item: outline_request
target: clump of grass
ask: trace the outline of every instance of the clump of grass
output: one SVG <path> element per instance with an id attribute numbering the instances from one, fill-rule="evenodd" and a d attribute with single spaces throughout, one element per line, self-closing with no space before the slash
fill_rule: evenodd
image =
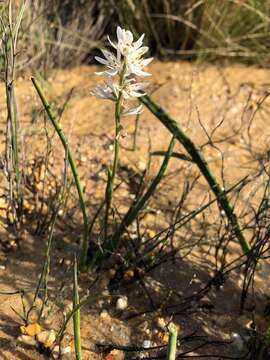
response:
<path id="1" fill-rule="evenodd" d="M 236 0 L 224 1 L 217 7 L 216 1 L 210 0 L 207 3 L 202 21 L 202 28 L 206 33 L 212 35 L 207 37 L 202 34 L 198 37 L 195 49 L 199 50 L 198 55 L 200 59 L 211 61 L 217 58 L 229 58 L 248 63 L 254 63 L 263 66 L 269 66 L 269 53 L 270 45 L 269 41 L 270 29 L 270 5 L 268 0 Z"/>
<path id="2" fill-rule="evenodd" d="M 178 54 L 187 59 L 196 59 L 210 61 L 227 58 L 245 62 L 258 64 L 264 66 L 269 66 L 269 54 L 270 44 L 268 40 L 270 32 L 270 3 L 266 0 L 233 0 L 223 1 L 218 4 L 216 0 L 185 0 L 180 2 L 176 0 L 159 0 L 155 1 L 147 0 L 143 1 L 137 0 L 113 0 L 121 23 L 132 30 L 136 34 L 144 32 L 147 36 L 152 51 L 162 56 Z"/>
<path id="3" fill-rule="evenodd" d="M 91 50 L 101 46 L 101 40 L 113 16 L 114 10 L 110 3 L 106 0 L 82 0 L 78 1 L 68 0 L 36 0 L 28 7 L 24 24 L 26 30 L 21 39 L 27 49 L 27 55 L 23 65 L 32 68 L 36 73 L 40 73 L 47 78 L 50 68 L 63 68 L 80 65 L 84 61 L 89 61 L 89 54 Z"/>

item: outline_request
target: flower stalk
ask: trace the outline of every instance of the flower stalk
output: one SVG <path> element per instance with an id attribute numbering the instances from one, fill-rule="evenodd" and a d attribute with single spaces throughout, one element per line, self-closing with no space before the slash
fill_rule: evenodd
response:
<path id="1" fill-rule="evenodd" d="M 105 200 L 106 204 L 104 220 L 104 240 L 107 241 L 108 237 L 108 222 L 110 210 L 112 205 L 113 191 L 119 160 L 121 127 L 121 117 L 127 115 L 138 115 L 142 110 L 142 106 L 130 107 L 129 100 L 138 98 L 144 95 L 144 91 L 145 83 L 137 82 L 137 78 L 151 75 L 142 70 L 152 61 L 152 58 L 142 60 L 142 56 L 148 51 L 148 47 L 142 46 L 144 35 L 134 42 L 132 33 L 130 31 L 117 27 L 117 45 L 108 38 L 110 44 L 116 51 L 116 56 L 111 52 L 107 50 L 101 50 L 105 58 L 96 56 L 95 59 L 100 63 L 106 66 L 106 70 L 101 72 L 96 72 L 96 74 L 105 76 L 106 80 L 104 84 L 97 87 L 90 93 L 98 98 L 110 100 L 115 102 L 115 125 L 114 152 L 112 168 L 108 172 L 107 184 L 105 194 Z"/>

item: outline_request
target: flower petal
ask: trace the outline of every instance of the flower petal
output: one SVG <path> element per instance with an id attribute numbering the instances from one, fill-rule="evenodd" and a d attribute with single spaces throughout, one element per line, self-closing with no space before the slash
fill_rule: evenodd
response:
<path id="1" fill-rule="evenodd" d="M 119 26 L 117 26 L 117 37 L 118 41 L 122 40 L 123 42 L 123 32 L 124 30 Z"/>
<path id="2" fill-rule="evenodd" d="M 153 57 L 151 58 L 149 58 L 141 60 L 140 61 L 142 67 L 146 67 L 148 65 L 153 61 Z"/>
<path id="3" fill-rule="evenodd" d="M 112 62 L 116 62 L 116 58 L 114 54 L 113 55 L 110 51 L 103 49 L 101 49 L 102 52 L 106 59 Z"/>
<path id="4" fill-rule="evenodd" d="M 131 108 L 123 112 L 123 116 L 135 115 L 138 114 L 142 113 L 143 109 L 143 107 L 144 106 L 140 105 L 139 106 Z"/>
<path id="5" fill-rule="evenodd" d="M 113 48 L 117 49 L 117 47 L 111 40 L 109 36 L 107 36 L 107 38 L 110 44 Z"/>
<path id="6" fill-rule="evenodd" d="M 102 64 L 107 65 L 108 65 L 108 61 L 98 56 L 95 56 L 95 60 Z"/>
<path id="7" fill-rule="evenodd" d="M 142 34 L 140 38 L 135 42 L 134 41 L 133 46 L 136 50 L 137 49 L 143 44 L 143 41 L 145 34 Z"/>
<path id="8" fill-rule="evenodd" d="M 129 45 L 131 45 L 133 41 L 133 34 L 128 30 L 126 31 L 125 32 L 125 42 Z"/>

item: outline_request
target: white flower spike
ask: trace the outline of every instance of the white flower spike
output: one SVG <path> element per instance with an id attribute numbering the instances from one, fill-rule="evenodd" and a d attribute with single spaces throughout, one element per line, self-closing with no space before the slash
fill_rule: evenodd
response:
<path id="1" fill-rule="evenodd" d="M 95 58 L 98 62 L 106 66 L 105 70 L 100 72 L 96 72 L 97 75 L 104 75 L 108 80 L 102 85 L 96 86 L 98 87 L 90 93 L 101 99 L 108 99 L 116 102 L 119 101 L 122 109 L 122 115 L 134 115 L 142 112 L 142 105 L 130 108 L 128 106 L 127 101 L 133 98 L 137 98 L 145 95 L 144 89 L 147 84 L 141 82 L 137 82 L 137 77 L 144 77 L 152 75 L 143 70 L 154 58 L 143 59 L 143 55 L 150 49 L 143 45 L 144 33 L 135 43 L 133 35 L 129 30 L 122 29 L 119 25 L 116 32 L 117 34 L 117 43 L 112 42 L 110 38 L 108 37 L 109 44 L 116 50 L 116 55 L 107 50 L 101 50 L 104 56 L 104 58 L 97 56 Z M 116 83 L 113 79 L 117 76 L 119 77 Z"/>

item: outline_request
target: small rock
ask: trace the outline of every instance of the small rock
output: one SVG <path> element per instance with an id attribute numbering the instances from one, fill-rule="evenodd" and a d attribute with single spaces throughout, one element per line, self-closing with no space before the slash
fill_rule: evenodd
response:
<path id="1" fill-rule="evenodd" d="M 100 314 L 100 317 L 103 319 L 109 319 L 110 317 L 110 316 L 107 310 L 103 309 Z"/>
<path id="2" fill-rule="evenodd" d="M 82 163 L 86 163 L 87 161 L 87 157 L 83 155 L 84 156 L 81 156 L 80 160 Z"/>
<path id="3" fill-rule="evenodd" d="M 43 321 L 43 322 L 46 327 L 50 327 L 53 323 L 54 321 L 54 317 L 46 317 Z"/>
<path id="4" fill-rule="evenodd" d="M 155 237 L 156 236 L 156 232 L 154 230 L 148 229 L 147 232 L 147 234 L 150 239 Z"/>
<path id="5" fill-rule="evenodd" d="M 38 342 L 42 344 L 45 347 L 50 348 L 54 343 L 56 339 L 56 335 L 54 330 L 47 330 L 40 332 L 37 336 L 37 338 Z"/>
<path id="6" fill-rule="evenodd" d="M 24 344 L 33 346 L 37 346 L 37 342 L 32 336 L 26 335 L 22 335 L 18 337 L 18 341 Z"/>
<path id="7" fill-rule="evenodd" d="M 165 330 L 166 328 L 167 323 L 166 322 L 164 318 L 160 317 L 156 318 L 156 324 L 160 329 Z"/>
<path id="8" fill-rule="evenodd" d="M 242 338 L 238 333 L 234 332 L 231 335 L 232 340 L 234 344 L 240 352 L 241 351 L 242 351 L 244 347 L 244 342 Z"/>
<path id="9" fill-rule="evenodd" d="M 143 343 L 143 347 L 147 349 L 151 347 L 151 341 L 149 340 L 144 340 Z"/>
<path id="10" fill-rule="evenodd" d="M 64 214 L 64 210 L 62 209 L 61 208 L 58 212 L 58 215 L 61 216 Z"/>
<path id="11" fill-rule="evenodd" d="M 116 309 L 119 310 L 123 311 L 123 310 L 127 309 L 128 305 L 128 298 L 126 296 L 122 296 L 118 298 L 116 302 Z"/>
<path id="12" fill-rule="evenodd" d="M 25 230 L 21 232 L 20 237 L 19 236 L 20 241 L 26 241 L 28 237 L 28 234 Z"/>
<path id="13" fill-rule="evenodd" d="M 124 280 L 127 281 L 131 281 L 134 277 L 134 271 L 132 270 L 127 270 L 124 274 Z"/>
<path id="14" fill-rule="evenodd" d="M 71 346 L 66 346 L 68 347 L 64 347 L 61 351 L 61 355 L 68 354 L 71 352 Z"/>
<path id="15" fill-rule="evenodd" d="M 112 268 L 110 269 L 109 269 L 108 273 L 108 277 L 109 279 L 113 279 L 115 277 L 116 273 L 116 269 Z"/>
<path id="16" fill-rule="evenodd" d="M 52 352 L 52 356 L 54 359 L 58 359 L 59 358 L 59 354 L 60 350 L 58 345 L 54 347 Z"/>
<path id="17" fill-rule="evenodd" d="M 33 323 L 26 326 L 21 326 L 20 329 L 22 333 L 22 334 L 27 335 L 33 337 L 39 334 L 42 330 L 41 326 L 37 323 Z"/>
<path id="18" fill-rule="evenodd" d="M 138 167 L 141 172 L 142 170 L 142 172 L 146 170 L 147 166 L 146 162 L 144 161 L 139 161 L 138 163 Z"/>

